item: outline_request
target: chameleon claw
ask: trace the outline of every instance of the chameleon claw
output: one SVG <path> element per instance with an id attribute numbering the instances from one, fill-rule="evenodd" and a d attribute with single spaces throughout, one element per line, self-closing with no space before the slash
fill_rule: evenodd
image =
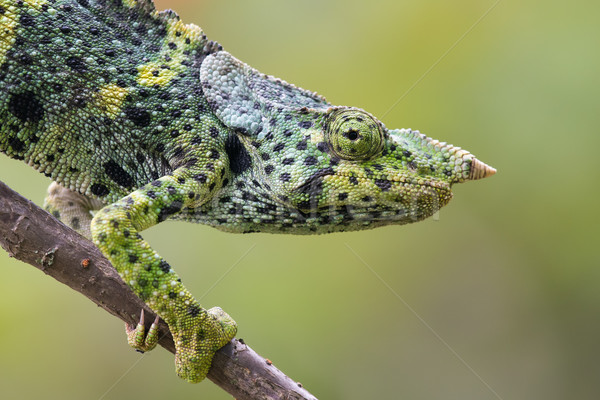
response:
<path id="1" fill-rule="evenodd" d="M 126 332 L 128 339 L 128 344 L 136 350 L 141 353 L 152 350 L 158 342 L 158 326 L 159 318 L 157 315 L 149 330 L 146 333 L 144 311 L 142 308 L 139 321 L 135 328 L 133 328 L 126 324 Z"/>

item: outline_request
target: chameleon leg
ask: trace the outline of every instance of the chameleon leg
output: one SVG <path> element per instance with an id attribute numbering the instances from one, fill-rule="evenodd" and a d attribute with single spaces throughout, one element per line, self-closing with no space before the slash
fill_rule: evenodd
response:
<path id="1" fill-rule="evenodd" d="M 157 254 L 141 237 L 138 232 L 166 219 L 186 207 L 197 205 L 199 199 L 206 198 L 214 185 L 209 188 L 206 184 L 206 175 L 200 177 L 178 171 L 171 175 L 163 177 L 141 188 L 120 200 L 103 208 L 92 220 L 91 229 L 93 241 L 108 258 L 123 279 L 141 299 L 153 309 L 168 325 L 173 336 L 176 348 L 176 370 L 179 376 L 190 382 L 199 382 L 205 377 L 209 370 L 214 353 L 226 344 L 234 337 L 237 330 L 235 322 L 219 308 L 204 310 L 182 283 L 178 276 L 166 261 Z M 147 338 L 139 350 L 149 350 Z M 137 340 L 132 340 L 135 347 Z"/>
<path id="2" fill-rule="evenodd" d="M 52 182 L 48 189 L 48 193 L 44 203 L 44 208 L 50 213 L 62 222 L 86 238 L 91 239 L 90 224 L 92 220 L 92 216 L 91 211 L 100 209 L 104 205 L 101 201 L 87 197 L 79 193 L 72 191 L 61 186 L 57 182 Z"/>

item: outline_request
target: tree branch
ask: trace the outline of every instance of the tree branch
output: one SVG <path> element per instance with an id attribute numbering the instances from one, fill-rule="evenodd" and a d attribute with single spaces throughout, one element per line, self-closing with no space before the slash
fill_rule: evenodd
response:
<path id="1" fill-rule="evenodd" d="M 93 244 L 17 193 L 0 181 L 0 244 L 10 255 L 33 266 L 85 296 L 108 312 L 133 326 L 138 322 L 140 311 L 143 308 L 147 316 L 146 321 L 151 322 L 155 314 L 128 288 L 108 261 Z M 252 399 L 304 399 L 317 400 L 307 390 L 277 369 L 270 362 L 256 353 L 241 340 L 233 339 L 230 343 L 216 353 L 208 378 L 239 400 Z M 175 352 L 174 344 L 166 324 L 161 321 L 160 327 L 161 339 L 159 344 L 171 353 Z"/>

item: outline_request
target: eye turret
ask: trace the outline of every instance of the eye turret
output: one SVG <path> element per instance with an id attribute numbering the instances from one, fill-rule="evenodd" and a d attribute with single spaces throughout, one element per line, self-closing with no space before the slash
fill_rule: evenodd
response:
<path id="1" fill-rule="evenodd" d="M 369 160 L 382 151 L 384 143 L 384 138 L 383 129 L 380 123 L 367 113 L 363 111 L 355 109 L 335 109 L 327 116 L 326 138 L 333 152 L 340 158 L 348 160 Z"/>

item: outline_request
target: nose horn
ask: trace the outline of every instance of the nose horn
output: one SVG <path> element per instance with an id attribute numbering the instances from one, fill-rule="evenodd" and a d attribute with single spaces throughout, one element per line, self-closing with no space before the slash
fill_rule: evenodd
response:
<path id="1" fill-rule="evenodd" d="M 475 158 L 472 159 L 470 174 L 468 180 L 476 180 L 485 178 L 493 175 L 496 173 L 496 169 L 482 162 Z"/>

